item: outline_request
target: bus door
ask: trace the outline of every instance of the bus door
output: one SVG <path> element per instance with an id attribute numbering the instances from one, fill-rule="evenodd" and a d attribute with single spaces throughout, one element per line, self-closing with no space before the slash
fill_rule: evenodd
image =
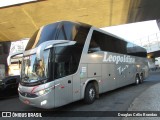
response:
<path id="1" fill-rule="evenodd" d="M 55 58 L 54 70 L 55 86 L 55 107 L 56 107 L 72 102 L 73 98 L 73 94 L 72 90 L 73 86 L 72 87 L 73 81 L 72 75 L 70 75 L 71 71 L 71 65 L 70 61 L 71 57 L 70 55 L 56 55 Z"/>

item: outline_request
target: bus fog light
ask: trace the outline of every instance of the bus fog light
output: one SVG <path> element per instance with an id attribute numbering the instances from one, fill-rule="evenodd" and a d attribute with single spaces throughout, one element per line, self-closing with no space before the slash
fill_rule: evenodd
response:
<path id="1" fill-rule="evenodd" d="M 45 105 L 46 103 L 47 105 L 47 100 L 45 100 L 41 102 L 41 106 Z"/>

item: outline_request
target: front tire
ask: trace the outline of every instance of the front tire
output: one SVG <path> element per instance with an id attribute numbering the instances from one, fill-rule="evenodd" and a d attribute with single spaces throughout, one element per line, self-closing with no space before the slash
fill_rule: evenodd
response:
<path id="1" fill-rule="evenodd" d="M 94 85 L 90 83 L 86 86 L 84 98 L 84 102 L 88 104 L 91 104 L 95 101 L 96 97 L 96 89 Z"/>
<path id="2" fill-rule="evenodd" d="M 140 81 L 139 75 L 136 75 L 135 81 L 135 85 L 137 85 L 141 82 Z"/>

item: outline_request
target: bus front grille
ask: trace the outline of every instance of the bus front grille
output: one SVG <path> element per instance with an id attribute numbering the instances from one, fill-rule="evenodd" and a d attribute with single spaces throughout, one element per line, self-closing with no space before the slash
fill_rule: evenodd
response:
<path id="1" fill-rule="evenodd" d="M 31 93 L 23 92 L 19 92 L 22 96 L 32 98 L 38 97 L 38 95 Z"/>

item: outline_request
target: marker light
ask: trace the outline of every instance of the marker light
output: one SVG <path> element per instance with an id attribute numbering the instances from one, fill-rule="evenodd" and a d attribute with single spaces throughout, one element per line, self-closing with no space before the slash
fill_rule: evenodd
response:
<path id="1" fill-rule="evenodd" d="M 41 106 L 45 105 L 46 103 L 47 105 L 47 100 L 45 100 L 41 102 Z"/>

